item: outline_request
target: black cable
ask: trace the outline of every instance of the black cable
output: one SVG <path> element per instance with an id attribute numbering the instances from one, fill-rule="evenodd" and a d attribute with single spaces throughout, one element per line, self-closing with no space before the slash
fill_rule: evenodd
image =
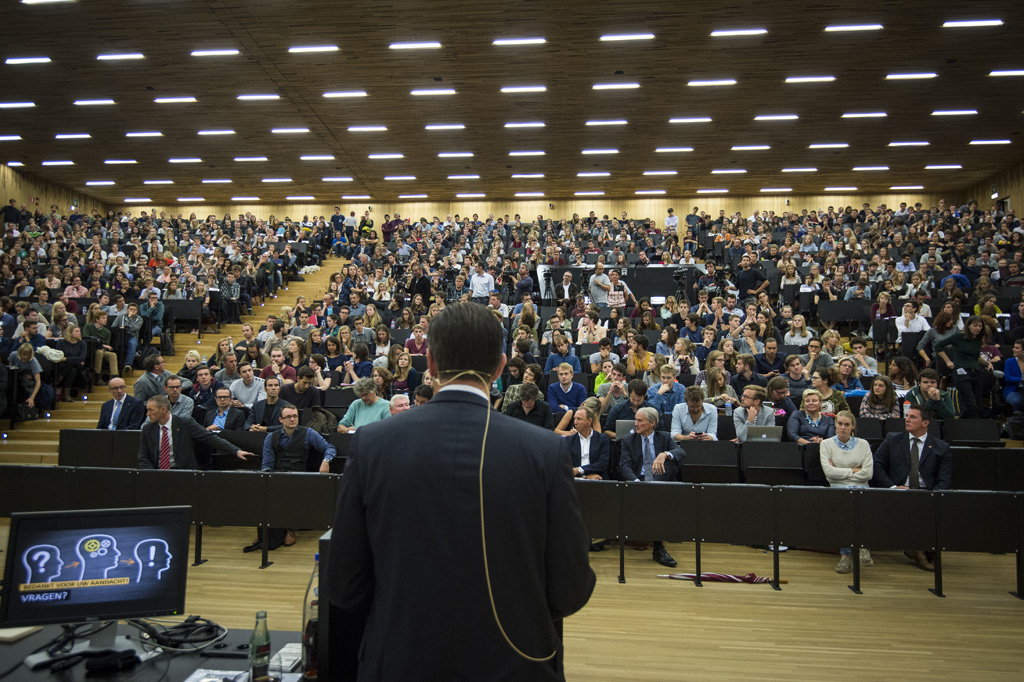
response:
<path id="1" fill-rule="evenodd" d="M 56 653 L 74 643 L 75 640 L 81 633 L 76 632 L 79 626 L 63 626 L 63 630 L 61 634 L 48 642 L 38 647 L 30 653 L 31 656 L 45 650 L 52 650 Z M 13 673 L 24 663 L 24 660 L 19 660 L 16 664 L 0 673 L 0 680 L 1 680 Z M 96 628 L 89 632 L 90 636 L 111 625 L 107 624 Z"/>

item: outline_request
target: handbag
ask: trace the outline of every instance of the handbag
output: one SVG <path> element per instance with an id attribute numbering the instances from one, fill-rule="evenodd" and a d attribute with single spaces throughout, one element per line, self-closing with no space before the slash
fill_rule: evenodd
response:
<path id="1" fill-rule="evenodd" d="M 19 403 L 17 406 L 17 421 L 31 421 L 39 419 L 39 412 L 37 408 L 31 407 L 26 403 Z"/>

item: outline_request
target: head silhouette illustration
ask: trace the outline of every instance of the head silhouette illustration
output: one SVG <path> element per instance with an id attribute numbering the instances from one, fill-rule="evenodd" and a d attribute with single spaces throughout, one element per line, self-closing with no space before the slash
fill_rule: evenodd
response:
<path id="1" fill-rule="evenodd" d="M 61 574 L 64 563 L 61 558 L 60 551 L 56 546 L 45 544 L 31 546 L 22 556 L 22 562 L 26 572 L 26 583 L 38 583 L 51 582 Z"/>
<path id="2" fill-rule="evenodd" d="M 93 534 L 82 538 L 76 545 L 76 553 L 81 564 L 81 571 L 78 580 L 105 579 L 109 571 L 119 566 L 118 562 L 120 555 L 116 545 L 116 540 L 111 536 L 103 534 Z"/>
<path id="3" fill-rule="evenodd" d="M 134 551 L 134 558 L 138 565 L 137 582 L 152 579 L 160 580 L 163 572 L 169 568 L 172 557 L 166 541 L 156 538 L 143 540 L 136 544 Z"/>

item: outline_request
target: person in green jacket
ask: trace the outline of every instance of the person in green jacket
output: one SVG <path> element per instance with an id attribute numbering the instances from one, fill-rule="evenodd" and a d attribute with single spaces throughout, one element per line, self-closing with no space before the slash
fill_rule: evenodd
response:
<path id="1" fill-rule="evenodd" d="M 951 388 L 947 391 L 942 391 L 938 388 L 939 376 L 935 369 L 926 368 L 918 376 L 918 385 L 911 389 L 906 395 L 906 399 L 913 405 L 925 405 L 930 408 L 935 418 L 941 420 L 957 418 L 959 410 L 959 394 L 955 388 Z"/>
<path id="2" fill-rule="evenodd" d="M 980 414 L 979 404 L 986 384 L 990 385 L 992 363 L 981 354 L 985 326 L 981 317 L 975 315 L 968 318 L 963 330 L 942 341 L 935 344 L 934 349 L 939 358 L 953 371 L 954 384 L 962 398 L 962 418 L 978 418 Z"/>
<path id="3" fill-rule="evenodd" d="M 86 325 L 83 332 L 86 337 L 97 339 L 99 345 L 94 356 L 94 370 L 96 374 L 101 375 L 104 381 L 109 381 L 110 378 L 118 377 L 118 358 L 111 345 L 111 333 L 106 325 L 108 316 L 107 312 L 97 312 L 93 322 Z M 109 375 L 103 375 L 102 368 L 105 359 L 109 369 Z"/>

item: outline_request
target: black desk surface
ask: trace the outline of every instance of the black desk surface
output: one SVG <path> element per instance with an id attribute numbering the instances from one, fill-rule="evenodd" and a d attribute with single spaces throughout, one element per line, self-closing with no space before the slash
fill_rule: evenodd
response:
<path id="1" fill-rule="evenodd" d="M 165 654 L 155 657 L 138 665 L 130 671 L 99 676 L 95 675 L 86 676 L 85 661 L 81 662 L 69 669 L 55 675 L 45 666 L 33 672 L 23 665 L 5 678 L 3 682 L 16 682 L 47 679 L 63 682 L 94 682 L 106 680 L 141 682 L 153 682 L 159 679 L 167 682 L 184 680 L 198 668 L 242 671 L 248 668 L 247 658 L 208 657 L 200 653 L 184 653 L 169 657 Z M 41 631 L 14 643 L 0 643 L 0 674 L 60 634 L 60 626 L 46 626 Z M 300 633 L 296 631 L 271 631 L 272 652 L 275 656 L 284 644 L 300 642 Z M 250 630 L 230 630 L 223 641 L 231 644 L 248 642 Z M 140 631 L 124 624 L 118 624 L 118 635 L 137 635 Z"/>

